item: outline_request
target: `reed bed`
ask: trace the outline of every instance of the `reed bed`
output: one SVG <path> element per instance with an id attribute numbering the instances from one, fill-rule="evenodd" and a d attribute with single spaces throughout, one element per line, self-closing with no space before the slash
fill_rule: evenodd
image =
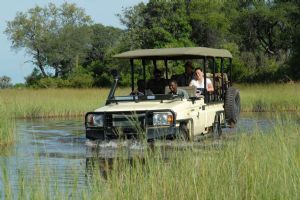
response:
<path id="1" fill-rule="evenodd" d="M 249 112 L 263 112 L 286 111 L 300 111 L 300 83 L 293 84 L 246 84 L 234 86 L 240 90 L 242 106 L 242 111 Z"/>
<path id="2" fill-rule="evenodd" d="M 11 114 L 7 108 L 7 106 L 5 102 L 0 98 L 0 140 L 0 153 L 5 147 L 9 146 L 15 142 L 16 135 L 15 134 L 15 119 Z"/>
<path id="3" fill-rule="evenodd" d="M 15 128 L 15 118 L 33 118 L 66 117 L 82 116 L 88 111 L 92 111 L 99 107 L 104 105 L 110 89 L 6 89 L 4 90 L 0 90 L 1 107 L 0 108 L 3 113 L 0 118 L 0 146 L 4 146 L 8 144 L 13 143 L 15 136 L 13 133 Z M 300 83 L 294 84 L 272 84 L 236 85 L 235 87 L 241 90 L 242 111 L 251 112 L 296 111 L 300 111 Z M 118 95 L 125 95 L 129 94 L 130 88 L 119 88 L 116 93 Z"/>
<path id="4" fill-rule="evenodd" d="M 109 89 L 20 89 L 11 89 L 9 90 L 0 90 L 0 97 L 5 105 L 7 112 L 12 113 L 16 118 L 60 117 L 83 116 L 87 111 L 91 111 L 99 107 L 104 105 Z M 300 83 L 295 84 L 272 84 L 236 85 L 235 87 L 240 90 L 242 107 L 242 111 L 251 112 L 294 111 L 300 110 Z M 129 94 L 129 88 L 120 88 L 116 91 L 118 95 L 125 95 Z"/>
<path id="5" fill-rule="evenodd" d="M 104 105 L 107 96 L 109 92 L 109 89 L 20 89 L 22 90 L 14 89 L 7 90 L 0 90 L 0 98 L 2 98 L 5 103 L 7 111 L 13 114 L 17 118 L 36 118 L 59 117 L 63 117 L 82 116 L 88 111 L 92 111 L 99 107 Z M 128 93 L 127 89 L 123 90 L 121 89 L 116 92 L 121 95 L 124 91 Z"/>
<path id="6" fill-rule="evenodd" d="M 276 199 L 300 199 L 300 142 L 299 138 L 300 134 L 299 122 L 293 120 L 288 116 L 277 120 L 267 133 L 255 128 L 252 134 L 247 133 L 237 133 L 233 140 L 227 140 L 216 141 L 216 145 L 202 149 L 191 147 L 175 150 L 165 159 L 164 154 L 164 149 L 149 151 L 143 158 L 135 157 L 130 162 L 118 158 L 111 167 L 108 163 L 101 166 L 97 165 L 87 171 L 85 187 L 79 187 L 78 182 L 78 177 L 74 171 L 74 181 L 69 189 L 62 189 L 56 184 L 50 184 L 49 180 L 54 176 L 47 170 L 41 169 L 36 165 L 35 176 L 21 173 L 17 187 L 17 194 L 11 191 L 9 179 L 4 176 L 9 173 L 4 170 L 3 182 L 5 186 L 4 195 L 7 200 L 15 198 L 24 199 Z M 107 176 L 103 177 L 99 171 L 104 168 L 108 170 Z"/>

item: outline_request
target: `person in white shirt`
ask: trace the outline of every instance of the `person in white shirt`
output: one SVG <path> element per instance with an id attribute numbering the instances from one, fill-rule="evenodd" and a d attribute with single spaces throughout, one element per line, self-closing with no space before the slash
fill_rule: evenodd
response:
<path id="1" fill-rule="evenodd" d="M 196 68 L 194 74 L 194 79 L 192 79 L 189 85 L 190 86 L 195 86 L 197 89 L 197 94 L 202 94 L 204 89 L 204 76 L 203 72 L 201 68 Z M 213 85 L 210 79 L 208 78 L 206 78 L 206 89 L 209 93 L 210 92 L 214 91 Z"/>

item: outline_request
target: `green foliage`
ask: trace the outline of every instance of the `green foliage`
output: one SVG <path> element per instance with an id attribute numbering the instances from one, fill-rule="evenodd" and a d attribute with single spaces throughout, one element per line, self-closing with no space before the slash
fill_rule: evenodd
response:
<path id="1" fill-rule="evenodd" d="M 24 48 L 27 54 L 32 55 L 32 62 L 36 67 L 30 76 L 26 77 L 26 84 L 35 87 L 105 87 L 110 85 L 112 81 L 110 73 L 111 69 L 116 69 L 123 75 L 119 83 L 123 86 L 127 86 L 131 83 L 129 60 L 119 60 L 111 57 L 115 54 L 133 49 L 201 46 L 228 49 L 233 55 L 233 72 L 234 80 L 240 82 L 272 82 L 279 81 L 300 80 L 299 66 L 300 62 L 300 33 L 299 29 L 300 19 L 300 8 L 299 1 L 266 1 L 200 0 L 151 0 L 147 3 L 141 3 L 126 9 L 119 15 L 121 22 L 126 28 L 122 30 L 117 28 L 92 23 L 89 16 L 85 14 L 83 9 L 79 8 L 74 4 L 63 3 L 60 7 L 50 4 L 44 8 L 37 6 L 25 12 L 17 13 L 15 19 L 7 23 L 6 34 L 11 41 L 14 49 Z M 181 73 L 183 69 L 181 61 L 170 65 L 171 74 Z M 87 71 L 82 74 L 76 72 L 78 66 L 82 66 Z M 138 74 L 142 64 L 136 61 L 136 74 Z M 153 68 L 147 65 L 147 78 Z M 135 80 L 140 79 L 136 75 Z"/>
<path id="2" fill-rule="evenodd" d="M 68 78 L 69 82 L 71 87 L 76 88 L 87 88 L 92 87 L 93 83 L 93 78 L 90 72 L 89 72 L 85 69 L 81 67 L 77 67 L 70 75 Z"/>
<path id="3" fill-rule="evenodd" d="M 13 88 L 22 89 L 20 88 L 25 88 L 26 86 L 26 84 L 24 83 L 17 83 L 13 85 Z"/>
<path id="4" fill-rule="evenodd" d="M 229 20 L 230 14 L 225 12 L 226 5 L 225 4 L 226 1 L 217 1 L 219 0 L 205 1 L 195 0 L 190 2 L 188 6 L 188 13 L 190 18 L 190 22 L 192 26 L 192 32 L 191 37 L 194 42 L 199 46 L 209 47 L 213 47 L 218 48 L 225 40 L 226 35 L 230 32 L 230 24 Z"/>
<path id="5" fill-rule="evenodd" d="M 42 78 L 37 81 L 33 86 L 32 84 L 32 87 L 39 88 L 61 88 L 70 87 L 71 85 L 69 80 L 65 80 L 60 78 L 56 78 L 46 77 L 47 78 Z"/>
<path id="6" fill-rule="evenodd" d="M 95 24 L 91 26 L 92 33 L 91 40 L 92 49 L 91 47 L 89 51 L 88 50 L 88 55 L 85 62 L 88 64 L 95 61 L 105 61 L 106 57 L 106 55 L 110 50 L 112 48 L 116 46 L 119 42 L 124 31 L 118 28 L 116 28 L 108 26 L 107 27 L 103 25 L 99 24 Z"/>
<path id="7" fill-rule="evenodd" d="M 38 70 L 40 69 L 34 68 L 32 72 L 29 76 L 25 77 L 27 87 L 28 86 L 38 85 L 37 84 L 37 82 L 44 76 L 42 76 L 40 71 Z"/>
<path id="8" fill-rule="evenodd" d="M 297 29 L 294 35 L 294 43 L 295 43 L 292 49 L 292 55 L 289 64 L 289 73 L 291 77 L 291 78 L 300 80 L 300 58 L 299 60 L 300 56 L 300 20 L 298 17 L 299 24 L 297 25 Z M 300 16 L 300 7 L 299 9 L 299 18 Z"/>
<path id="9" fill-rule="evenodd" d="M 67 78 L 49 77 L 44 78 L 40 76 L 39 77 L 38 71 L 36 75 L 34 72 L 31 76 L 27 77 L 27 85 L 34 88 L 66 88 L 70 87 L 75 88 L 85 88 L 92 87 L 94 82 L 94 80 L 91 72 L 80 66 L 79 66 L 73 70 Z"/>
<path id="10" fill-rule="evenodd" d="M 128 32 L 126 36 L 127 44 L 130 45 L 128 49 L 145 48 L 154 48 L 173 47 L 192 46 L 193 44 L 189 38 L 191 31 L 191 27 L 189 23 L 185 8 L 185 1 L 181 0 L 171 1 L 166 1 L 150 0 L 147 5 L 141 3 L 135 6 L 124 11 L 123 15 L 120 15 L 121 21 L 128 29 Z"/>
<path id="11" fill-rule="evenodd" d="M 47 67 L 55 71 L 55 76 L 64 76 L 69 73 L 74 66 L 78 65 L 85 56 L 86 52 L 89 47 L 90 33 L 88 26 L 91 22 L 90 17 L 85 14 L 83 9 L 77 7 L 73 4 L 64 3 L 59 7 L 57 7 L 51 3 L 44 8 L 37 6 L 28 10 L 27 12 L 18 12 L 14 20 L 7 22 L 7 27 L 5 32 L 12 43 L 12 48 L 17 49 L 25 49 L 27 54 L 32 55 L 32 62 L 40 71 L 43 78 L 48 76 L 45 69 Z"/>

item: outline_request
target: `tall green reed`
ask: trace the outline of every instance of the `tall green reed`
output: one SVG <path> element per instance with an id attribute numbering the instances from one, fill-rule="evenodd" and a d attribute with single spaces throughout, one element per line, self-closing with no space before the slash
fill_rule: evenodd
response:
<path id="1" fill-rule="evenodd" d="M 240 84 L 235 86 L 240 89 L 241 98 L 242 106 L 242 111 L 252 111 L 256 112 L 273 111 L 300 111 L 300 83 L 296 83 L 294 84 L 251 84 L 245 85 L 247 84 Z"/>
<path id="2" fill-rule="evenodd" d="M 183 149 L 181 143 L 171 151 L 166 147 L 154 148 L 154 150 L 145 151 L 144 154 L 132 156 L 130 160 L 121 157 L 113 160 L 105 159 L 87 170 L 85 187 L 79 187 L 75 170 L 73 177 L 73 186 L 70 190 L 52 189 L 49 182 L 53 176 L 53 172 L 46 174 L 47 170 L 36 167 L 37 178 L 27 179 L 35 176 L 23 174 L 25 180 L 30 180 L 29 185 L 19 184 L 31 199 L 63 198 L 80 199 L 299 199 L 300 195 L 300 142 L 299 137 L 300 133 L 299 122 L 289 117 L 274 120 L 274 125 L 267 132 L 256 128 L 252 133 L 236 133 L 234 140 L 218 141 L 217 145 L 199 150 L 196 146 L 190 145 Z M 107 175 L 103 177 L 103 170 L 107 170 Z"/>
<path id="3" fill-rule="evenodd" d="M 7 102 L 3 101 L 4 100 L 0 97 L 0 139 L 0 150 L 4 150 L 2 149 L 4 148 L 15 142 L 16 135 L 15 134 L 15 119 L 11 112 L 10 113 L 7 107 Z"/>

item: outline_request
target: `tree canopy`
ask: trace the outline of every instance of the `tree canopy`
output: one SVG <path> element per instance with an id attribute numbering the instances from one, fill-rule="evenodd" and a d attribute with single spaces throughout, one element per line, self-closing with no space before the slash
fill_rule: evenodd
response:
<path id="1" fill-rule="evenodd" d="M 26 52 L 32 57 L 32 63 L 38 67 L 43 77 L 47 77 L 46 67 L 54 71 L 55 76 L 64 76 L 71 71 L 74 66 L 83 58 L 84 58 L 89 47 L 89 42 L 91 38 L 89 27 L 91 25 L 91 21 L 90 17 L 86 15 L 83 9 L 79 8 L 74 4 L 63 3 L 59 8 L 54 4 L 50 3 L 44 8 L 37 6 L 25 12 L 18 12 L 15 19 L 7 23 L 6 33 L 12 42 L 12 48 L 17 49 L 25 48 Z"/>
<path id="2" fill-rule="evenodd" d="M 63 79 L 65 85 L 73 86 L 81 79 L 82 83 L 80 87 L 89 86 L 108 86 L 110 82 L 109 68 L 118 68 L 124 76 L 121 82 L 124 85 L 128 84 L 130 79 L 126 74 L 129 69 L 128 64 L 111 58 L 113 54 L 134 49 L 199 46 L 217 48 L 225 48 L 231 51 L 234 57 L 234 75 L 236 81 L 247 82 L 262 82 L 283 80 L 287 77 L 294 80 L 299 80 L 300 50 L 300 1 L 293 0 L 289 1 L 279 0 L 272 1 L 258 0 L 237 1 L 233 0 L 220 1 L 216 0 L 176 0 L 172 1 L 166 0 L 149 0 L 149 3 L 140 3 L 132 7 L 126 8 L 119 16 L 121 23 L 125 26 L 125 30 L 94 23 L 82 8 L 78 8 L 75 4 L 65 3 L 58 7 L 50 3 L 44 8 L 37 6 L 25 12 L 19 12 L 13 20 L 7 23 L 7 27 L 5 32 L 12 43 L 12 48 L 17 50 L 24 49 L 32 58 L 31 62 L 37 67 L 31 76 L 27 77 L 27 83 L 36 84 L 36 80 L 43 80 L 43 85 L 47 84 L 62 85 L 60 80 L 54 84 L 52 79 Z"/>

